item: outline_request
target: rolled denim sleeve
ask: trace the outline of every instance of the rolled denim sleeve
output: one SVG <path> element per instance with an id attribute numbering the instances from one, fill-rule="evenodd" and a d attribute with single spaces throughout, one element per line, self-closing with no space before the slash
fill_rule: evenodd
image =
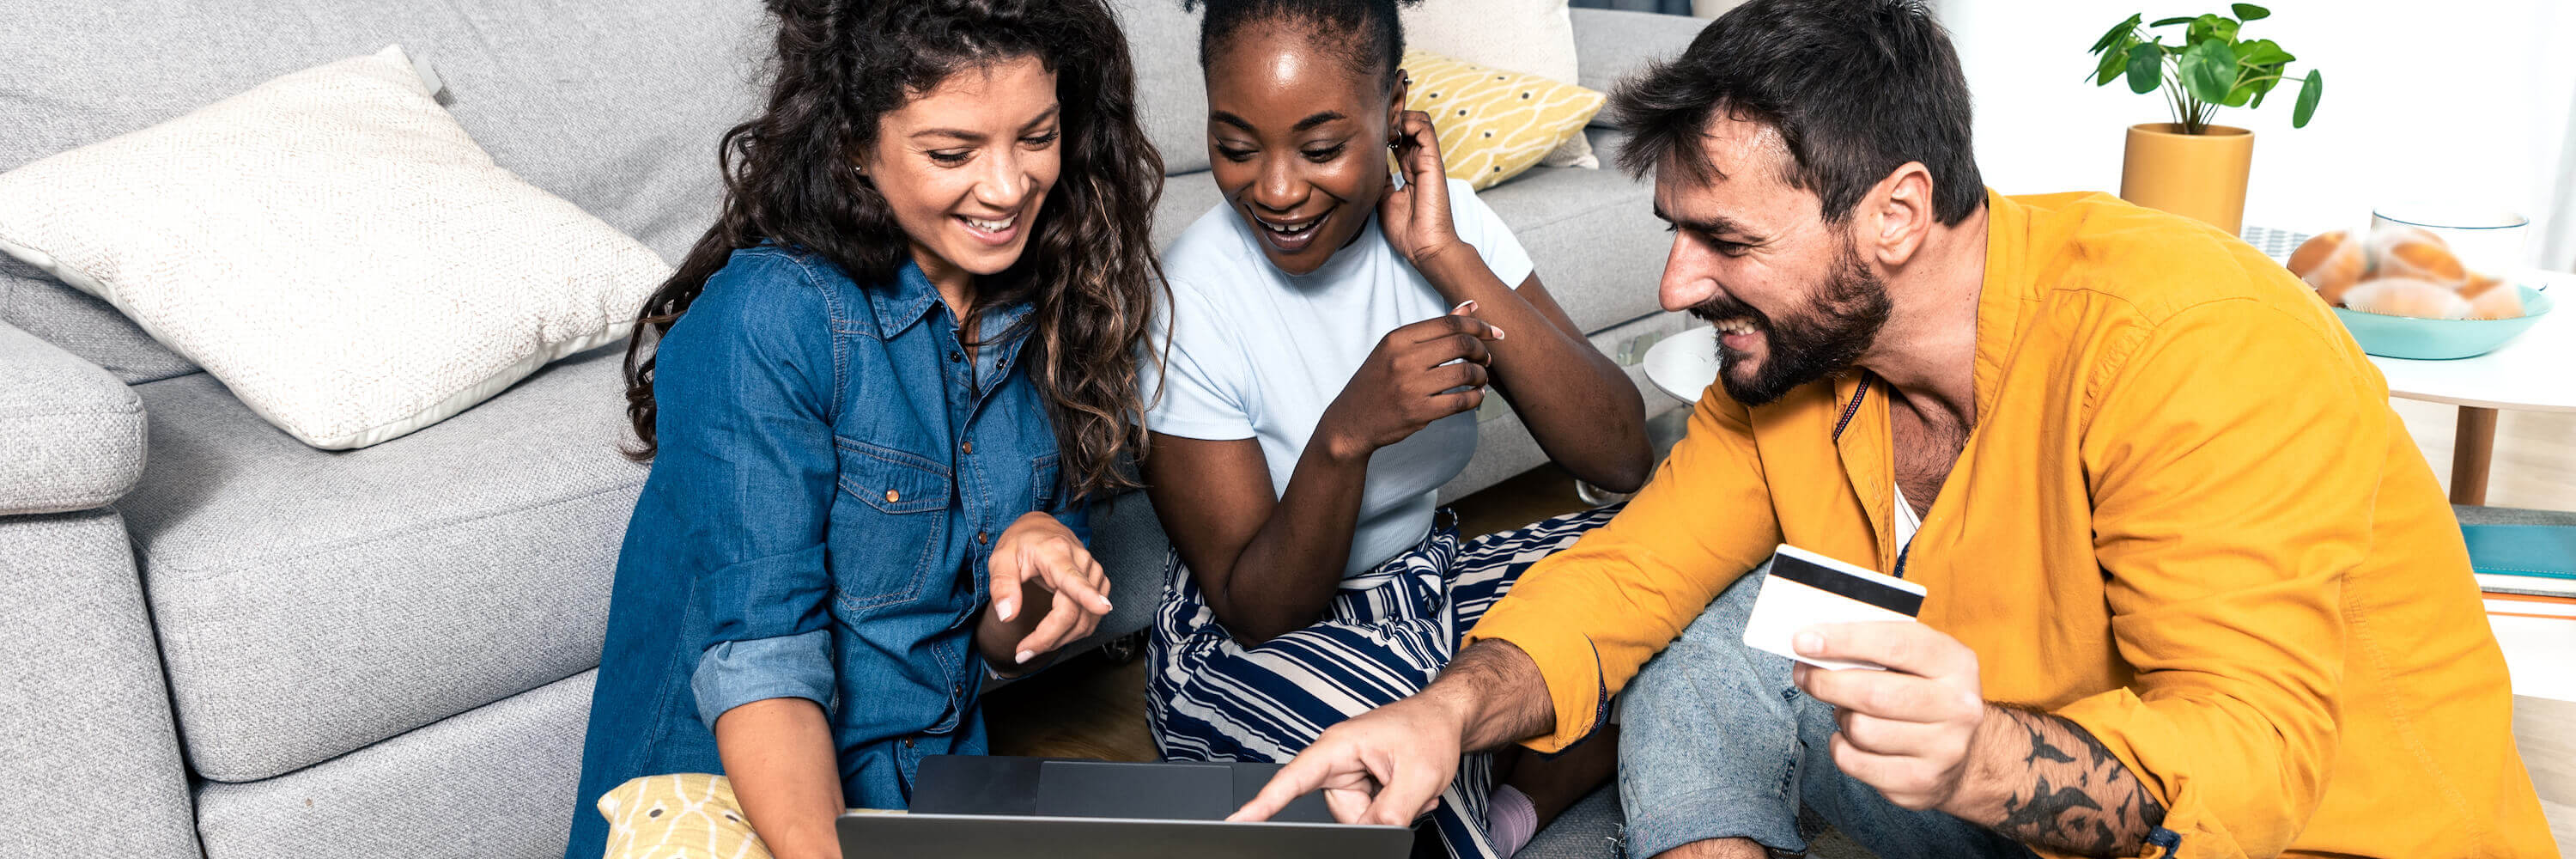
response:
<path id="1" fill-rule="evenodd" d="M 654 374 L 659 450 L 655 469 L 672 471 L 678 502 L 690 510 L 686 548 L 695 572 L 691 597 L 707 625 L 691 683 L 700 718 L 710 727 L 731 708 L 768 698 L 801 697 L 829 707 L 834 676 L 828 608 L 832 589 L 825 544 L 838 471 L 830 421 L 838 406 L 840 362 L 831 329 L 834 297 L 793 258 L 740 253 L 717 275 L 658 345 Z"/>
<path id="2" fill-rule="evenodd" d="M 720 641 L 704 651 L 692 677 L 692 689 L 699 712 L 711 731 L 716 716 L 747 703 L 775 698 L 806 698 L 829 710 L 833 705 L 834 676 L 830 652 L 832 643 L 828 629 L 799 634 L 746 641 Z"/>

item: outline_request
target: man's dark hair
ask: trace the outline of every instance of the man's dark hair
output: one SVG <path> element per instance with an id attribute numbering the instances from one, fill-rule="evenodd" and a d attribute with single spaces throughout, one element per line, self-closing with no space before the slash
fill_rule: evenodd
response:
<path id="1" fill-rule="evenodd" d="M 1184 10 L 1200 6 L 1206 10 L 1201 22 L 1200 62 L 1204 71 L 1210 60 L 1247 24 L 1288 23 L 1306 28 L 1307 34 L 1331 37 L 1318 43 L 1342 47 L 1351 70 L 1365 80 L 1373 78 L 1391 87 L 1405 47 L 1398 7 L 1415 5 L 1421 0 L 1183 0 Z"/>
<path id="2" fill-rule="evenodd" d="M 1907 161 L 1924 163 L 1932 179 L 1934 214 L 1942 224 L 1956 224 L 1982 206 L 1986 195 L 1971 146 L 1971 100 L 1954 47 L 1928 10 L 1917 0 L 1751 0 L 1708 25 L 1679 58 L 1655 64 L 1617 86 L 1609 107 L 1618 124 L 1631 133 L 1617 160 L 1634 177 L 1660 165 L 1677 165 L 1696 180 L 1719 178 L 1702 144 L 1716 112 L 1776 129 L 1792 157 L 1784 181 L 1819 195 L 1826 222 L 1844 223 L 1870 189 Z"/>

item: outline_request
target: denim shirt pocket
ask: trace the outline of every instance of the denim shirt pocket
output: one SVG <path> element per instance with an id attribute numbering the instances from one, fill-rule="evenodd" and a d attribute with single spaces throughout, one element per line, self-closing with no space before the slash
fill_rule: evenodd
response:
<path id="1" fill-rule="evenodd" d="M 1052 451 L 1033 458 L 1031 465 L 1031 483 L 1030 487 L 1031 511 L 1052 512 L 1057 499 L 1060 479 L 1059 454 Z"/>
<path id="2" fill-rule="evenodd" d="M 836 515 L 832 526 L 834 547 L 865 547 L 869 557 L 845 559 L 835 563 L 840 608 L 851 617 L 915 600 L 932 575 L 942 575 L 943 549 L 953 501 L 953 472 L 933 459 L 887 447 L 842 437 L 835 439 L 840 469 L 839 487 L 847 500 L 834 506 L 849 511 L 849 515 Z"/>

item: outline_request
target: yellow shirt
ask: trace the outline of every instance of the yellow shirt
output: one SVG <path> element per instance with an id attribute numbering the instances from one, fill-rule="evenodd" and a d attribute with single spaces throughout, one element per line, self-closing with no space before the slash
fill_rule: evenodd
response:
<path id="1" fill-rule="evenodd" d="M 2387 403 L 2386 382 L 2304 284 L 2253 249 L 2213 229 L 2096 194 L 2008 198 L 1990 193 L 1988 255 L 1977 315 L 1974 430 L 1914 540 L 1905 575 L 1929 589 L 1919 620 L 1975 649 L 1988 699 L 2050 711 L 2078 723 L 2112 750 L 2165 805 L 2182 856 L 2555 856 L 2555 847 L 2513 740 L 2508 678 L 2470 573 L 2462 536 L 2428 465 Z M 1783 542 L 1884 571 L 1893 565 L 1892 452 L 1885 384 L 1852 374 L 1807 385 L 1768 405 L 1747 410 L 1713 384 L 1696 406 L 1687 437 L 1618 518 L 1527 572 L 1468 638 L 1509 640 L 1536 660 L 1555 708 L 1556 732 L 1529 745 L 1550 752 L 1590 734 L 1614 694 L 1724 589 Z"/>

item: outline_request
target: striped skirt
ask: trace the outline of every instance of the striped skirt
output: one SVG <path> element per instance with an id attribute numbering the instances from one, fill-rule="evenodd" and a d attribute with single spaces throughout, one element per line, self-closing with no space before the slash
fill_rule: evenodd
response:
<path id="1" fill-rule="evenodd" d="M 1342 582 L 1324 621 L 1246 649 L 1222 628 L 1177 552 L 1167 561 L 1167 586 L 1149 649 L 1149 718 L 1161 755 L 1172 760 L 1284 762 L 1312 743 L 1324 729 L 1344 719 L 1411 695 L 1426 686 L 1454 655 L 1460 639 L 1530 564 L 1569 545 L 1616 513 L 1617 505 L 1551 518 L 1524 528 L 1460 542 L 1453 515 L 1443 509 L 1431 533 L 1414 548 Z M 1442 792 L 1432 818 L 1452 859 L 1493 859 L 1484 816 L 1493 778 L 1490 754 L 1467 754 L 1453 783 Z"/>

